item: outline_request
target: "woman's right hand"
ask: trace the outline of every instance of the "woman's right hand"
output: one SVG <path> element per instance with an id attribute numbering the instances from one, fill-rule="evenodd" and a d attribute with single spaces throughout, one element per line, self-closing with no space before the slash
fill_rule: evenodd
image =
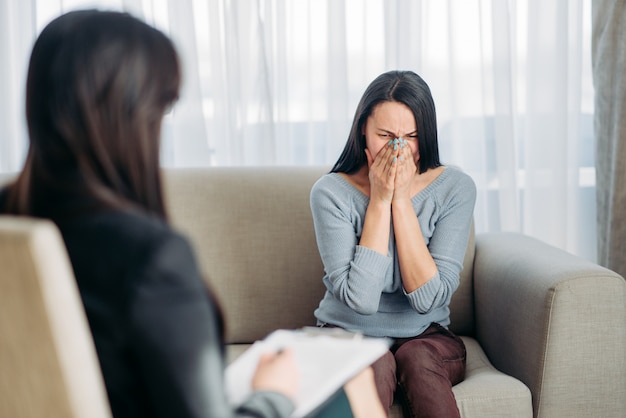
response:
<path id="1" fill-rule="evenodd" d="M 394 149 L 394 145 L 391 143 L 384 146 L 374 158 L 368 148 L 365 150 L 368 162 L 369 171 L 370 195 L 370 200 L 380 200 L 389 203 L 391 202 L 394 194 L 394 187 L 397 162 L 393 159 L 398 157 L 398 151 Z"/>
<path id="2" fill-rule="evenodd" d="M 252 380 L 252 386 L 253 390 L 262 390 L 280 392 L 294 401 L 297 392 L 299 381 L 299 375 L 296 364 L 293 350 L 285 349 L 278 353 L 265 353 L 261 355 L 258 365 Z"/>

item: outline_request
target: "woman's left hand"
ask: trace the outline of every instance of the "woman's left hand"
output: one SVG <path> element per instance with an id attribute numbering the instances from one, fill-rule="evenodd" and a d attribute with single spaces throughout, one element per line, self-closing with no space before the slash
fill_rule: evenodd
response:
<path id="1" fill-rule="evenodd" d="M 395 177 L 394 192 L 393 199 L 410 199 L 411 195 L 411 186 L 416 175 L 417 168 L 411 148 L 407 143 L 401 148 L 398 157 Z"/>

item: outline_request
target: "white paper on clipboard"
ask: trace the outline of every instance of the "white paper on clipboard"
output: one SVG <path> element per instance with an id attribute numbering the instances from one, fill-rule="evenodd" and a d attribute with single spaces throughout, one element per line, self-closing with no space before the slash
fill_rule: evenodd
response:
<path id="1" fill-rule="evenodd" d="M 255 343 L 226 368 L 226 392 L 231 404 L 235 406 L 242 403 L 251 392 L 251 382 L 260 354 L 267 352 L 274 352 L 288 347 L 294 351 L 296 362 L 300 374 L 299 389 L 295 400 L 296 408 L 292 417 L 302 417 L 313 411 L 324 402 L 356 374 L 382 356 L 390 346 L 390 340 L 385 338 L 372 338 L 334 328 L 316 328 L 312 327 L 298 330 L 278 330 L 271 333 L 264 339 Z"/>

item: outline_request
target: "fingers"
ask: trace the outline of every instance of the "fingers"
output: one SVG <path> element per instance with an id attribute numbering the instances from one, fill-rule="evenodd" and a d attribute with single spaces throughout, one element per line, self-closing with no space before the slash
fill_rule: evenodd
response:
<path id="1" fill-rule="evenodd" d="M 292 399 L 294 398 L 298 388 L 299 376 L 293 350 L 288 349 L 273 353 L 263 353 L 260 357 L 252 379 L 252 388 L 255 390 L 266 390 L 275 391 L 283 394 Z"/>
<path id="2" fill-rule="evenodd" d="M 406 143 L 407 142 L 400 137 L 400 147 L 398 160 L 401 164 L 402 167 L 412 173 L 414 172 L 416 168 L 415 161 L 414 161 L 411 147 Z"/>
<path id="3" fill-rule="evenodd" d="M 370 192 L 370 198 L 384 201 L 391 202 L 394 194 L 394 185 L 396 181 L 398 163 L 398 159 L 403 146 L 397 138 L 388 141 L 386 145 L 382 147 L 378 153 L 374 158 L 369 168 Z M 367 151 L 368 159 L 371 158 L 371 152 Z"/>
<path id="4" fill-rule="evenodd" d="M 373 160 L 372 167 L 376 169 L 379 168 L 384 168 L 388 167 L 388 159 L 392 158 L 393 150 L 393 141 L 391 140 L 381 149 Z M 366 151 L 371 158 L 371 153 L 367 149 Z"/>
<path id="5" fill-rule="evenodd" d="M 411 198 L 411 186 L 414 179 L 417 168 L 413 159 L 413 154 L 410 146 L 404 140 L 400 139 L 400 154 L 398 158 L 398 166 L 394 181 L 394 200 Z"/>
<path id="6" fill-rule="evenodd" d="M 390 175 L 395 173 L 395 164 L 398 158 L 398 148 L 397 139 L 389 141 L 385 147 L 384 152 L 382 156 L 383 157 L 382 161 L 384 164 L 385 171 Z"/>
<path id="7" fill-rule="evenodd" d="M 386 179 L 390 176 L 395 175 L 394 166 L 394 158 L 397 158 L 397 150 L 394 150 L 394 146 L 393 141 L 389 141 L 386 146 L 383 147 L 373 159 L 373 160 L 369 166 L 370 172 L 382 179 Z M 372 157 L 370 151 L 366 149 L 366 154 L 368 158 L 368 162 L 369 164 Z"/>
<path id="8" fill-rule="evenodd" d="M 394 145 L 388 145 L 386 148 L 386 153 L 384 161 L 385 165 L 385 171 L 387 175 L 391 177 L 395 176 L 395 172 L 397 159 L 398 155 L 397 149 L 395 150 L 393 149 Z"/>
<path id="9" fill-rule="evenodd" d="M 286 348 L 287 349 L 282 349 L 275 352 L 268 352 L 262 353 L 259 359 L 259 363 L 269 363 L 279 361 L 286 362 L 290 362 L 294 361 L 294 354 L 292 349 Z"/>

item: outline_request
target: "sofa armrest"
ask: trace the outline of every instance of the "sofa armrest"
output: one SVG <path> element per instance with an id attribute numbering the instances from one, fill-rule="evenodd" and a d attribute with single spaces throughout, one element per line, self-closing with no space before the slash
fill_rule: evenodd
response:
<path id="1" fill-rule="evenodd" d="M 616 273 L 530 237 L 515 233 L 477 234 L 474 273 L 476 336 L 490 360 L 496 368 L 524 382 L 532 390 L 534 415 L 544 417 L 583 416 L 598 416 L 609 417 L 624 416 L 626 409 L 626 281 Z"/>

